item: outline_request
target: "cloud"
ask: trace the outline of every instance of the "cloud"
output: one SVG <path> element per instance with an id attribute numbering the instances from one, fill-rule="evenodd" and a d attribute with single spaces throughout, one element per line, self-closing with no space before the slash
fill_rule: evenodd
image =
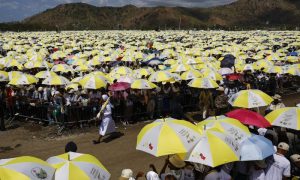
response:
<path id="1" fill-rule="evenodd" d="M 208 7 L 226 4 L 236 1 L 237 0 L 0 0 L 0 22 L 4 22 L 11 21 L 21 20 L 27 17 L 43 11 L 47 9 L 52 8 L 60 4 L 68 3 L 81 2 L 91 4 L 97 6 L 122 6 L 130 4 L 140 7 L 147 6 L 151 7 L 156 6 L 171 6 L 194 7 Z"/>

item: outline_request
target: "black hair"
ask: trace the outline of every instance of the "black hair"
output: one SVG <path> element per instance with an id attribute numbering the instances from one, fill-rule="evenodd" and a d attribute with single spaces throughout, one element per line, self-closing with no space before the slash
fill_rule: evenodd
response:
<path id="1" fill-rule="evenodd" d="M 75 143 L 72 141 L 71 141 L 67 143 L 65 147 L 65 151 L 66 153 L 69 152 L 76 152 L 77 151 L 77 147 L 76 143 Z"/>

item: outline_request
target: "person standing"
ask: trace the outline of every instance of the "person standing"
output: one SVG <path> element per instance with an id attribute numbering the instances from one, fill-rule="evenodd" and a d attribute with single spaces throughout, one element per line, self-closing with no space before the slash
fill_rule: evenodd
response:
<path id="1" fill-rule="evenodd" d="M 289 145 L 283 142 L 282 142 L 278 144 L 277 149 L 277 153 L 273 155 L 273 159 L 268 159 L 268 166 L 266 171 L 265 180 L 276 180 L 289 179 L 291 175 L 291 166 L 289 161 L 285 156 L 289 150 Z"/>
<path id="2" fill-rule="evenodd" d="M 112 118 L 112 106 L 109 99 L 108 95 L 104 94 L 103 96 L 102 94 L 102 105 L 100 111 L 97 115 L 97 118 L 102 120 L 99 128 L 99 135 L 98 140 L 93 140 L 94 145 L 95 144 L 99 144 L 101 141 L 102 137 L 108 134 L 115 132 L 115 123 L 113 119 Z"/>

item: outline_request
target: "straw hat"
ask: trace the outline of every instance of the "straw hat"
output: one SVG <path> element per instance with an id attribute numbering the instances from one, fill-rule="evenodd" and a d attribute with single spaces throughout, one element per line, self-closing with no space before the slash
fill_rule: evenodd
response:
<path id="1" fill-rule="evenodd" d="M 181 159 L 180 158 L 178 155 L 174 155 L 170 157 L 169 156 L 169 161 L 173 166 L 177 168 L 181 168 L 185 167 L 186 163 L 185 165 L 185 162 Z"/>

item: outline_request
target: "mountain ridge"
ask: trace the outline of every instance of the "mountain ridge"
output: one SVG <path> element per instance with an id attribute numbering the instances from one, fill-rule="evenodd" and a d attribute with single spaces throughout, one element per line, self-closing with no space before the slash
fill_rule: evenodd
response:
<path id="1" fill-rule="evenodd" d="M 191 29 L 195 28 L 200 29 L 210 27 L 219 27 L 224 28 L 237 27 L 275 27 L 282 26 L 295 27 L 300 26 L 300 2 L 296 0 L 238 0 L 238 1 L 225 5 L 207 8 L 201 8 L 195 7 L 191 8 L 183 7 L 166 7 L 162 6 L 156 7 L 137 7 L 133 5 L 128 5 L 121 7 L 99 7 L 83 3 L 78 3 L 62 4 L 27 18 L 18 23 L 18 26 L 33 27 L 48 30 L 60 29 L 61 30 L 83 30 L 88 29 L 92 30 L 123 29 L 180 29 Z"/>

